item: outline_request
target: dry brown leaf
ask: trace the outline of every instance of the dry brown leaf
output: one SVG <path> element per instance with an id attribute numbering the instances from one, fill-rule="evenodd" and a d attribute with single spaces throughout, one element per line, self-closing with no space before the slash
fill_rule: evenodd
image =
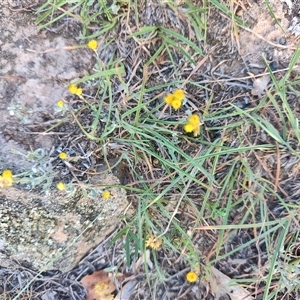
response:
<path id="1" fill-rule="evenodd" d="M 213 266 L 211 269 L 211 274 L 209 280 L 210 285 L 212 293 L 215 295 L 216 299 L 218 299 L 222 296 L 226 295 L 227 294 L 230 298 L 232 300 L 251 300 L 253 299 L 245 289 L 237 285 L 234 286 L 230 284 L 231 278 L 224 274 L 215 268 Z"/>

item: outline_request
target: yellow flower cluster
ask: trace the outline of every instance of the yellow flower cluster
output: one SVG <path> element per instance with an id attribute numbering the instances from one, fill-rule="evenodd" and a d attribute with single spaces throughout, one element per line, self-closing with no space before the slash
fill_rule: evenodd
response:
<path id="1" fill-rule="evenodd" d="M 201 123 L 200 118 L 197 114 L 193 114 L 188 118 L 187 123 L 184 127 L 185 132 L 189 133 L 193 132 L 194 137 L 197 137 L 199 135 L 200 131 L 200 127 Z"/>
<path id="2" fill-rule="evenodd" d="M 175 90 L 172 94 L 168 94 L 164 99 L 164 101 L 174 109 L 176 110 L 180 108 L 184 99 L 184 91 L 182 90 Z"/>
<path id="3" fill-rule="evenodd" d="M 96 50 L 98 46 L 98 42 L 95 40 L 90 40 L 87 45 L 89 49 L 90 48 L 92 50 Z"/>
<path id="4" fill-rule="evenodd" d="M 195 272 L 191 271 L 187 273 L 186 276 L 186 280 L 191 283 L 195 282 L 196 280 L 197 282 L 198 276 Z"/>
<path id="5" fill-rule="evenodd" d="M 161 237 L 157 238 L 155 236 L 151 235 L 152 236 L 149 236 L 146 242 L 146 247 L 150 247 L 155 250 L 157 250 L 162 245 L 162 241 L 163 242 Z"/>
<path id="6" fill-rule="evenodd" d="M 82 89 L 77 87 L 76 85 L 72 84 L 71 83 L 68 87 L 68 89 L 71 94 L 80 95 L 82 94 Z"/>
<path id="7" fill-rule="evenodd" d="M 11 170 L 5 169 L 7 170 L 4 170 L 0 176 L 0 188 L 7 187 L 8 187 L 12 186 L 13 182 L 13 176 Z"/>

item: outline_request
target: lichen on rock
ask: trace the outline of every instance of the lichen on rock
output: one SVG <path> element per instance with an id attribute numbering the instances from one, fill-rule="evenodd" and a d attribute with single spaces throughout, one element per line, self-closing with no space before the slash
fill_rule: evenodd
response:
<path id="1" fill-rule="evenodd" d="M 128 204 L 125 190 L 118 187 L 110 187 L 110 196 L 108 200 L 103 199 L 101 193 L 96 197 L 84 197 L 79 190 L 69 199 L 66 194 L 53 191 L 48 195 L 41 195 L 37 193 L 25 191 L 12 187 L 8 189 L 0 191 L 0 239 L 4 244 L 0 250 L 0 266 L 8 267 L 10 260 L 17 260 L 25 263 L 35 269 L 40 270 L 45 267 L 45 269 L 57 269 L 63 272 L 71 270 L 88 250 L 99 244 L 115 227 L 119 222 L 121 216 Z M 113 174 L 99 175 L 97 181 L 102 185 L 116 185 L 119 181 Z"/>

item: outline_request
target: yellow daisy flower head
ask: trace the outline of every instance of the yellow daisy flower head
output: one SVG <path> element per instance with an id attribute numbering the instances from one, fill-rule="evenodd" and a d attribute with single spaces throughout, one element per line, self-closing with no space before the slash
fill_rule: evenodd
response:
<path id="1" fill-rule="evenodd" d="M 188 120 L 189 123 L 196 125 L 200 124 L 200 119 L 198 115 L 197 114 L 193 114 Z"/>
<path id="2" fill-rule="evenodd" d="M 63 160 L 67 158 L 68 157 L 67 153 L 63 152 L 62 151 L 59 155 L 59 158 Z"/>
<path id="3" fill-rule="evenodd" d="M 161 237 L 157 238 L 153 235 L 150 235 L 147 240 L 146 243 L 146 247 L 150 247 L 155 250 L 156 250 L 161 247 L 161 246 L 163 242 L 162 238 Z"/>
<path id="4" fill-rule="evenodd" d="M 83 93 L 82 88 L 77 88 L 76 96 L 77 95 L 82 95 L 82 91 Z"/>
<path id="5" fill-rule="evenodd" d="M 2 176 L 5 178 L 12 178 L 13 174 L 12 176 L 12 171 L 8 169 L 7 169 L 2 172 Z"/>
<path id="6" fill-rule="evenodd" d="M 73 84 L 70 84 L 68 87 L 69 92 L 72 94 L 76 94 L 77 90 L 77 86 Z"/>
<path id="7" fill-rule="evenodd" d="M 71 84 L 68 86 L 68 90 L 71 94 L 80 95 L 82 94 L 82 89 L 77 87 L 75 84 Z"/>
<path id="8" fill-rule="evenodd" d="M 90 40 L 87 45 L 89 49 L 90 48 L 92 50 L 96 50 L 98 46 L 98 42 L 95 40 Z"/>
<path id="9" fill-rule="evenodd" d="M 58 101 L 57 100 L 56 105 L 61 108 L 65 105 L 63 104 L 65 104 L 63 100 L 62 99 Z"/>
<path id="10" fill-rule="evenodd" d="M 168 95 L 164 97 L 164 101 L 168 104 L 171 105 L 171 104 L 174 99 L 173 95 L 172 94 L 168 94 Z"/>
<path id="11" fill-rule="evenodd" d="M 179 89 L 180 90 L 175 90 L 173 93 L 173 94 L 176 99 L 176 100 L 183 101 L 184 99 L 184 91 Z"/>
<path id="12" fill-rule="evenodd" d="M 54 111 L 57 113 L 66 112 L 68 110 L 68 106 L 66 101 L 64 100 L 66 99 L 61 98 L 63 99 L 58 100 L 55 105 L 54 107 Z"/>
<path id="13" fill-rule="evenodd" d="M 65 190 L 66 190 L 66 185 L 62 182 L 58 182 L 56 186 L 58 190 L 62 191 Z"/>
<path id="14" fill-rule="evenodd" d="M 13 176 L 11 170 L 7 169 L 5 170 L 4 170 L 0 176 L 0 188 L 7 187 L 8 187 L 12 186 L 13 182 Z"/>
<path id="15" fill-rule="evenodd" d="M 186 276 L 186 280 L 191 283 L 196 282 L 198 278 L 198 276 L 195 272 L 191 271 L 187 273 Z"/>
<path id="16" fill-rule="evenodd" d="M 175 110 L 179 109 L 182 105 L 182 102 L 179 100 L 176 99 L 172 101 L 171 105 Z"/>
<path id="17" fill-rule="evenodd" d="M 188 133 L 194 132 L 193 133 L 194 137 L 197 137 L 199 135 L 200 131 L 200 127 L 201 123 L 200 118 L 197 114 L 193 114 L 192 116 L 188 118 L 187 123 L 184 127 L 184 131 Z"/>
<path id="18" fill-rule="evenodd" d="M 107 200 L 108 199 L 110 198 L 110 192 L 108 190 L 104 190 L 106 191 L 103 191 L 102 195 L 103 199 Z"/>
<path id="19" fill-rule="evenodd" d="M 193 132 L 194 128 L 194 126 L 192 124 L 188 123 L 185 125 L 184 124 L 184 128 L 185 132 L 189 133 Z"/>

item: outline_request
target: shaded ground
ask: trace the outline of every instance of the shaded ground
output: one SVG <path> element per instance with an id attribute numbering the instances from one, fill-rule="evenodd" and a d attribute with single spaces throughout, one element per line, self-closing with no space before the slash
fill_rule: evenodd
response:
<path id="1" fill-rule="evenodd" d="M 1 55 L 0 66 L 0 143 L 4 146 L 0 150 L 0 169 L 11 168 L 16 174 L 31 167 L 31 163 L 23 160 L 9 151 L 13 148 L 23 153 L 40 148 L 56 154 L 65 149 L 77 156 L 91 152 L 90 160 L 77 165 L 76 179 L 88 181 L 88 176 L 77 170 L 85 170 L 87 164 L 98 172 L 103 159 L 103 154 L 97 143 L 88 140 L 80 133 L 80 129 L 73 123 L 58 126 L 48 134 L 43 134 L 63 117 L 54 111 L 56 101 L 65 97 L 74 108 L 77 104 L 67 93 L 66 86 L 73 80 L 92 72 L 95 62 L 91 51 L 87 49 L 71 50 L 65 47 L 80 44 L 75 38 L 80 34 L 81 24 L 66 19 L 48 29 L 38 32 L 33 22 L 34 2 L 20 3 L 8 0 L 0 5 L 0 28 L 3 33 L 0 38 Z M 209 112 L 217 112 L 219 108 L 234 104 L 242 108 L 257 106 L 270 83 L 270 77 L 252 77 L 267 71 L 263 53 L 278 78 L 282 77 L 289 63 L 297 44 L 295 20 L 298 16 L 297 9 L 279 1 L 272 2 L 276 16 L 284 30 L 271 18 L 265 4 L 245 1 L 234 7 L 235 11 L 249 26 L 249 30 L 239 28 L 233 30 L 229 17 L 214 8 L 209 13 L 207 40 L 204 51 L 206 59 L 195 72 L 183 54 L 173 49 L 176 60 L 176 69 L 164 51 L 148 68 L 148 86 L 155 86 L 160 83 L 187 78 L 199 83 L 201 87 L 186 83 L 187 97 L 187 108 L 205 113 L 210 96 L 215 95 Z M 116 41 L 107 46 L 103 40 L 104 49 L 98 55 L 107 64 L 112 54 L 122 58 L 126 72 L 124 79 L 131 93 L 139 91 L 143 83 L 143 66 L 160 45 L 161 40 L 157 38 L 148 43 L 137 39 L 127 38 L 137 26 L 162 26 L 173 29 L 192 40 L 201 48 L 204 44 L 198 40 L 180 8 L 173 10 L 157 1 L 147 1 L 146 6 L 140 9 L 139 24 L 135 24 L 134 17 L 129 23 L 122 17 L 115 29 Z M 219 295 L 206 283 L 190 285 L 185 282 L 185 273 L 189 267 L 181 256 L 163 249 L 159 253 L 159 264 L 169 278 L 162 283 L 158 277 L 152 283 L 156 290 L 149 289 L 141 266 L 134 268 L 134 262 L 127 268 L 120 257 L 124 257 L 123 245 L 119 243 L 116 247 L 117 255 L 106 245 L 102 253 L 110 265 L 119 266 L 124 272 L 129 271 L 137 282 L 131 299 L 215 299 L 227 296 Z M 283 198 L 295 201 L 298 197 L 298 178 L 296 166 L 299 160 L 284 154 L 281 158 L 282 174 L 273 175 L 276 168 L 276 155 L 262 152 L 257 155 L 253 153 L 247 157 L 256 174 L 274 181 L 285 183 L 278 187 Z M 233 256 L 219 261 L 216 265 L 221 272 L 235 278 L 246 278 L 250 276 L 259 276 L 259 270 L 266 268 L 266 256 L 258 253 L 266 251 L 263 244 L 261 248 L 253 244 Z M 221 135 L 225 135 L 226 145 L 237 147 L 238 134 L 234 132 L 225 133 L 218 129 L 234 119 L 211 118 L 203 125 L 207 130 L 204 134 L 205 140 L 210 141 Z M 194 242 L 208 261 L 215 258 L 217 243 L 212 231 L 197 231 L 193 237 Z M 253 239 L 253 232 L 245 230 L 233 235 L 220 251 L 220 255 Z M 132 187 L 139 179 L 127 165 L 120 165 L 115 168 L 122 182 Z M 133 106 L 126 98 L 127 94 L 114 78 L 114 99 L 122 111 Z M 178 219 L 186 228 L 190 228 L 195 220 L 194 208 L 188 206 L 178 211 Z M 142 173 L 145 180 L 158 180 L 165 175 L 163 170 L 157 165 L 153 174 L 146 166 L 136 163 L 136 170 Z M 257 142 L 273 143 L 263 132 L 249 127 L 247 134 L 250 145 Z M 251 194 L 244 199 L 247 205 L 232 212 L 230 224 L 237 224 L 251 204 Z M 276 127 L 281 128 L 276 112 L 266 106 L 261 113 L 273 121 Z M 113 165 L 126 147 L 114 149 L 110 144 L 110 164 Z M 270 215 L 277 217 L 282 213 L 279 203 L 268 203 Z M 224 158 L 224 166 L 216 176 L 221 181 L 232 165 Z M 289 100 L 295 113 L 299 114 L 296 95 L 290 92 Z M 188 143 L 182 147 L 189 153 L 197 152 L 202 146 Z M 191 195 L 206 195 L 201 187 L 193 186 Z M 258 285 L 249 290 L 258 296 L 262 294 L 263 284 Z M 89 124 L 88 114 L 84 111 L 78 118 Z M 154 91 L 148 94 L 149 99 L 159 97 L 161 91 Z M 209 225 L 222 225 L 221 220 L 217 218 Z M 85 93 L 93 97 L 94 86 Z M 228 198 L 226 194 L 220 201 L 224 205 Z M 194 197 L 196 205 L 200 211 L 201 203 Z M 195 53 L 194 60 L 199 64 L 201 60 Z M 100 268 L 95 259 L 92 263 L 96 269 Z M 73 174 L 67 173 L 67 178 L 73 181 Z M 215 189 L 214 196 L 218 197 L 219 190 Z M 297 149 L 297 142 L 289 141 Z M 167 220 L 162 220 L 163 225 L 167 227 Z M 175 210 L 171 201 L 170 210 Z M 235 189 L 237 195 L 243 191 Z M 178 119 L 184 115 L 181 110 Z M 115 255 L 117 262 L 110 258 Z M 295 70 L 295 78 L 300 70 Z M 170 117 L 166 111 L 164 118 Z M 78 269 L 84 269 L 85 263 Z"/>

